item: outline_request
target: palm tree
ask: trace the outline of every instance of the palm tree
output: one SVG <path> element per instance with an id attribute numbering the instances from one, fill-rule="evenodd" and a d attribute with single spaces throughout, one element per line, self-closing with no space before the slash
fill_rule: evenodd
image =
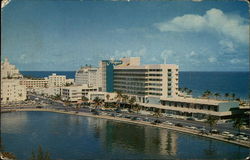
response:
<path id="1" fill-rule="evenodd" d="M 137 115 L 142 108 L 139 104 L 136 103 L 133 107 L 133 111 L 134 109 L 137 113 Z"/>
<path id="2" fill-rule="evenodd" d="M 117 107 L 120 106 L 121 101 L 123 97 L 122 93 L 120 91 L 116 92 L 117 94 L 118 95 L 114 98 L 118 101 L 116 101 L 117 103 Z"/>
<path id="3" fill-rule="evenodd" d="M 47 151 L 44 153 L 41 146 L 39 145 L 37 153 L 37 157 L 34 151 L 32 149 L 32 154 L 30 160 L 51 160 L 50 155 L 51 154 Z"/>
<path id="4" fill-rule="evenodd" d="M 214 95 L 216 98 L 217 100 L 217 97 L 220 97 L 220 93 L 215 93 Z"/>
<path id="5" fill-rule="evenodd" d="M 82 98 L 82 102 L 83 100 L 85 106 L 86 102 L 88 102 L 89 100 L 87 97 L 83 96 Z"/>
<path id="6" fill-rule="evenodd" d="M 110 95 L 108 93 L 106 96 L 107 101 L 109 101 L 110 97 Z"/>
<path id="7" fill-rule="evenodd" d="M 209 114 L 206 121 L 207 125 L 208 123 L 210 127 L 210 131 L 211 135 L 213 133 L 211 132 L 213 128 L 217 123 L 218 122 L 218 118 L 214 116 L 210 115 Z"/>
<path id="8" fill-rule="evenodd" d="M 123 103 L 127 104 L 127 102 L 129 98 L 129 96 L 127 95 L 123 95 L 122 100 Z"/>
<path id="9" fill-rule="evenodd" d="M 225 96 L 227 98 L 231 95 L 229 93 L 225 93 L 224 97 Z"/>
<path id="10" fill-rule="evenodd" d="M 192 90 L 190 89 L 187 91 L 188 95 L 191 95 L 192 94 Z"/>
<path id="11" fill-rule="evenodd" d="M 154 116 L 158 117 L 158 119 L 161 115 L 161 109 L 157 108 L 155 108 L 154 111 Z"/>
<path id="12" fill-rule="evenodd" d="M 243 119 L 241 118 L 237 118 L 234 120 L 233 127 L 237 129 L 238 129 L 238 133 L 240 134 L 240 132 L 244 125 L 243 124 Z"/>
<path id="13" fill-rule="evenodd" d="M 136 97 L 134 96 L 130 98 L 128 104 L 129 102 L 130 107 L 129 105 L 130 108 L 130 110 L 136 101 Z"/>
<path id="14" fill-rule="evenodd" d="M 236 97 L 235 93 L 233 93 L 231 94 L 232 100 L 235 100 L 235 95 Z"/>
<path id="15" fill-rule="evenodd" d="M 212 95 L 212 92 L 208 90 L 207 90 L 203 93 L 202 97 L 210 98 L 208 97 Z"/>
<path id="16" fill-rule="evenodd" d="M 103 100 L 98 97 L 94 97 L 96 98 L 93 100 L 95 108 L 96 110 L 101 104 L 102 106 Z"/>

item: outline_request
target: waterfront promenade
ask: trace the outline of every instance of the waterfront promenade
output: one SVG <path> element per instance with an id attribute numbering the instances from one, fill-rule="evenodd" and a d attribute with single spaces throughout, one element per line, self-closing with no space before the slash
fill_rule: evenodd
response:
<path id="1" fill-rule="evenodd" d="M 80 116 L 86 116 L 96 118 L 100 118 L 105 119 L 118 121 L 126 123 L 130 123 L 140 125 L 144 125 L 161 128 L 168 129 L 180 132 L 196 135 L 214 139 L 242 146 L 250 148 L 250 142 L 248 141 L 236 140 L 238 141 L 232 140 L 228 140 L 226 136 L 221 135 L 217 134 L 201 134 L 201 132 L 199 131 L 183 127 L 173 126 L 175 125 L 163 124 L 152 124 L 152 123 L 139 120 L 133 120 L 125 118 L 108 116 L 106 115 L 95 115 L 92 113 L 81 112 L 71 111 L 60 110 L 51 108 L 29 108 L 25 107 L 27 108 L 8 109 L 1 109 L 1 112 L 29 111 L 39 111 L 54 112 L 58 113 L 75 115 Z"/>

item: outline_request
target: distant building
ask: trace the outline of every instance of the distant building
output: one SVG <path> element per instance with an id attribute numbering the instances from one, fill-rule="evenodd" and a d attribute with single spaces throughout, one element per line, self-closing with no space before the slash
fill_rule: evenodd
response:
<path id="1" fill-rule="evenodd" d="M 15 102 L 22 101 L 26 100 L 26 87 L 24 85 L 20 85 L 20 83 L 18 79 L 1 79 L 1 103 Z"/>
<path id="2" fill-rule="evenodd" d="M 48 77 L 48 86 L 51 87 L 58 87 L 65 86 L 66 84 L 66 76 L 64 75 L 56 75 L 56 73 L 53 73 L 52 75 Z"/>
<path id="3" fill-rule="evenodd" d="M 3 62 L 1 62 L 1 77 L 2 79 L 19 78 L 23 78 L 23 77 L 19 72 L 19 71 L 15 66 L 15 65 L 10 64 L 7 57 L 6 59 L 5 57 L 5 61 Z"/>
<path id="4" fill-rule="evenodd" d="M 77 72 L 76 70 L 75 79 L 75 85 L 81 85 L 85 84 L 91 86 L 100 87 L 100 82 L 99 84 L 100 78 L 100 74 L 99 69 L 94 67 L 88 66 L 83 66 L 85 67 L 81 67 Z"/>
<path id="5" fill-rule="evenodd" d="M 48 87 L 48 79 L 21 79 L 20 82 L 21 85 L 24 85 L 28 88 L 44 88 Z"/>
<path id="6" fill-rule="evenodd" d="M 98 88 L 96 87 L 89 86 L 85 84 L 86 85 L 78 86 L 69 86 L 61 87 L 61 96 L 62 100 L 65 100 L 75 102 L 82 99 L 84 97 L 88 97 L 88 95 L 90 92 L 94 92 L 98 91 Z"/>

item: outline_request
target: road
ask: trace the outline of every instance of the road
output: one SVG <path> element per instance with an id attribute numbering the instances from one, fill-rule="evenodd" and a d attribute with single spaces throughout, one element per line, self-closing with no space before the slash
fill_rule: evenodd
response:
<path id="1" fill-rule="evenodd" d="M 188 120 L 174 118 L 166 117 L 160 117 L 158 118 L 152 115 L 144 115 L 133 113 L 121 112 L 121 114 L 129 116 L 132 116 L 140 118 L 146 118 L 146 117 L 152 120 L 154 120 L 158 119 L 162 121 L 168 121 L 174 124 L 180 123 L 181 124 L 184 126 L 193 126 L 198 128 L 201 127 L 205 127 L 207 131 L 209 128 L 208 124 L 204 123 L 204 122 Z M 36 101 L 43 101 L 43 103 L 48 104 L 42 108 L 50 108 L 60 110 L 64 110 L 81 112 L 85 112 L 89 113 L 90 112 L 90 108 L 88 107 L 81 107 L 80 109 L 76 110 L 75 108 L 67 106 L 67 108 L 61 103 L 55 101 L 47 98 L 35 95 L 30 95 L 29 93 L 28 98 L 30 100 L 36 100 L 36 98 L 38 98 L 40 99 Z M 228 131 L 233 134 L 237 134 L 238 132 L 238 130 L 233 127 L 232 123 L 220 123 L 222 124 L 218 124 L 214 127 L 213 128 L 218 130 L 219 132 Z M 250 130 L 241 130 L 241 132 L 246 134 L 246 135 L 250 136 Z M 20 107 L 4 107 L 4 109 L 20 109 Z M 115 111 L 101 111 L 101 112 L 117 114 Z M 27 107 L 24 108 L 37 108 L 35 107 L 40 105 L 35 105 L 37 106 Z"/>

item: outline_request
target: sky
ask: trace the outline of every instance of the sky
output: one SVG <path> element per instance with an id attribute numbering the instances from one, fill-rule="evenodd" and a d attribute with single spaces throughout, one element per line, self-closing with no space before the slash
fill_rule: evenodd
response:
<path id="1" fill-rule="evenodd" d="M 1 10 L 2 14 L 2 24 L 1 45 L 2 59 L 8 57 L 9 61 L 22 71 L 74 71 L 87 64 L 94 66 L 98 66 L 98 62 L 104 59 L 141 56 L 141 64 L 163 64 L 165 59 L 168 64 L 178 64 L 180 71 L 249 71 L 249 11 L 248 4 L 243 1 L 190 1 L 172 1 L 168 0 L 162 1 L 115 1 L 57 0 L 11 0 L 11 2 Z"/>

